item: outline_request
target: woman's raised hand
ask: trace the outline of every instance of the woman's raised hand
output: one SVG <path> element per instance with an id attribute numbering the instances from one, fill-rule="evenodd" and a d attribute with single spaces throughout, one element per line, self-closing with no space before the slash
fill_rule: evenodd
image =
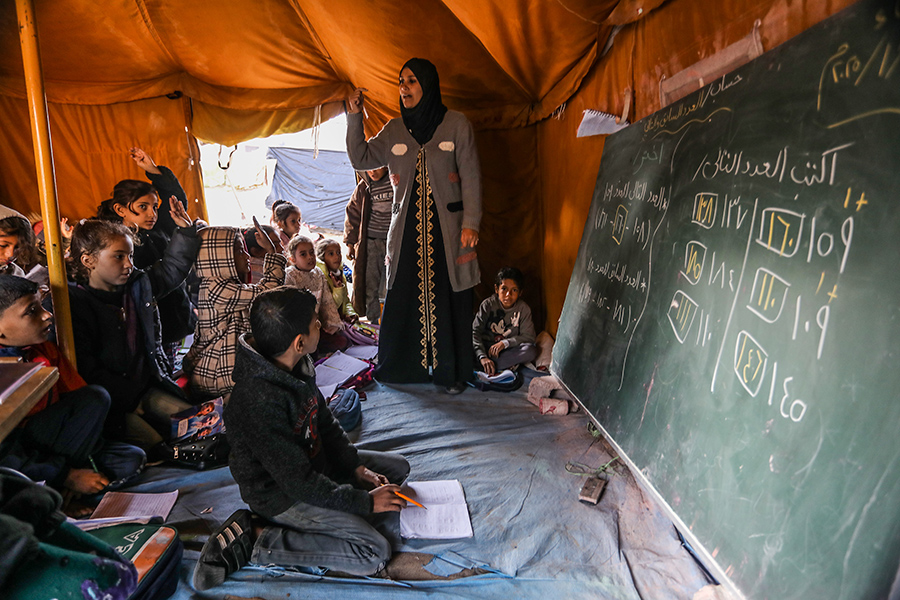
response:
<path id="1" fill-rule="evenodd" d="M 347 99 L 346 101 L 347 113 L 354 114 L 361 112 L 363 110 L 364 98 L 364 92 L 369 91 L 365 88 L 356 88 Z"/>
<path id="2" fill-rule="evenodd" d="M 190 218 L 183 204 L 173 195 L 169 197 L 170 209 L 170 215 L 177 227 L 188 227 L 194 223 Z"/>

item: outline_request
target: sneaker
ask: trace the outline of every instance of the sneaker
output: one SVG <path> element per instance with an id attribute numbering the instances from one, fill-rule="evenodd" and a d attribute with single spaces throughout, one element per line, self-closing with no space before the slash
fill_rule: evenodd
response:
<path id="1" fill-rule="evenodd" d="M 227 576 L 235 572 L 249 563 L 252 549 L 251 535 L 251 511 L 244 508 L 235 512 L 212 534 L 204 545 L 193 574 L 193 585 L 196 590 L 202 591 L 222 584 Z"/>

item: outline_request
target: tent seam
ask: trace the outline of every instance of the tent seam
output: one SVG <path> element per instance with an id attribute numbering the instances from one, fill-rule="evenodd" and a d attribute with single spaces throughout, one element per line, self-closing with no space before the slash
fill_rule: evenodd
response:
<path id="1" fill-rule="evenodd" d="M 144 0 L 133 0 L 140 14 L 143 22 L 148 31 L 160 48 L 174 65 L 181 67 L 181 65 L 177 58 L 170 52 L 153 24 Z M 184 73 L 184 69 L 180 68 L 178 73 Z"/>
<path id="2" fill-rule="evenodd" d="M 313 28 L 309 19 L 299 4 L 298 0 L 290 0 L 290 3 L 314 43 L 337 77 L 342 80 L 352 84 L 349 79 L 349 77 L 338 68 L 330 53 L 325 46 L 323 42 Z"/>
<path id="3" fill-rule="evenodd" d="M 524 87 L 520 82 L 504 69 L 492 52 L 487 48 L 480 38 L 476 35 L 463 23 L 452 9 L 442 0 L 435 0 L 444 7 L 449 14 L 452 15 L 455 20 L 484 50 L 486 54 L 490 57 L 492 61 L 524 95 L 526 99 L 530 100 L 529 106 L 533 106 L 535 103 L 533 96 Z"/>

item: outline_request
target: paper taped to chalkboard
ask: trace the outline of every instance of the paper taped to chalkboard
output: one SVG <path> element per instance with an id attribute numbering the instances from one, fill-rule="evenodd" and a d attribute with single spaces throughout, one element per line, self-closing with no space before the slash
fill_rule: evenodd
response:
<path id="1" fill-rule="evenodd" d="M 630 124 L 627 120 L 621 122 L 617 122 L 617 117 L 604 112 L 591 109 L 586 109 L 581 123 L 579 126 L 576 137 L 584 137 L 596 135 L 606 135 L 614 133 L 626 127 Z"/>

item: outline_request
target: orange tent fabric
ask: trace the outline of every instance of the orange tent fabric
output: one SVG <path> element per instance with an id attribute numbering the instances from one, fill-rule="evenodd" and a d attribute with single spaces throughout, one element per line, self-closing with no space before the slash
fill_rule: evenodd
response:
<path id="1" fill-rule="evenodd" d="M 747 35 L 758 18 L 766 50 L 850 4 L 850 0 L 740 0 L 704 4 L 687 0 L 428 0 L 417 1 L 301 0 L 107 0 L 103 2 L 34 0 L 50 116 L 61 214 L 74 218 L 90 216 L 119 179 L 143 176 L 126 154 L 136 144 L 174 171 L 199 209 L 202 190 L 196 139 L 226 144 L 311 126 L 318 106 L 324 120 L 342 110 L 340 102 L 356 86 L 367 88 L 369 134 L 398 114 L 396 71 L 410 56 L 426 56 L 438 65 L 445 104 L 466 114 L 476 127 L 485 180 L 485 210 L 480 258 L 485 277 L 480 293 L 491 291 L 491 275 L 502 264 L 517 264 L 529 280 L 526 298 L 552 333 L 562 305 L 602 153 L 603 137 L 575 138 L 582 111 L 588 107 L 618 114 L 623 109 L 625 88 L 633 90 L 632 122 L 659 109 L 658 82 Z M 0 201 L 25 212 L 37 211 L 37 190 L 14 2 L 3 2 L 0 13 Z"/>

